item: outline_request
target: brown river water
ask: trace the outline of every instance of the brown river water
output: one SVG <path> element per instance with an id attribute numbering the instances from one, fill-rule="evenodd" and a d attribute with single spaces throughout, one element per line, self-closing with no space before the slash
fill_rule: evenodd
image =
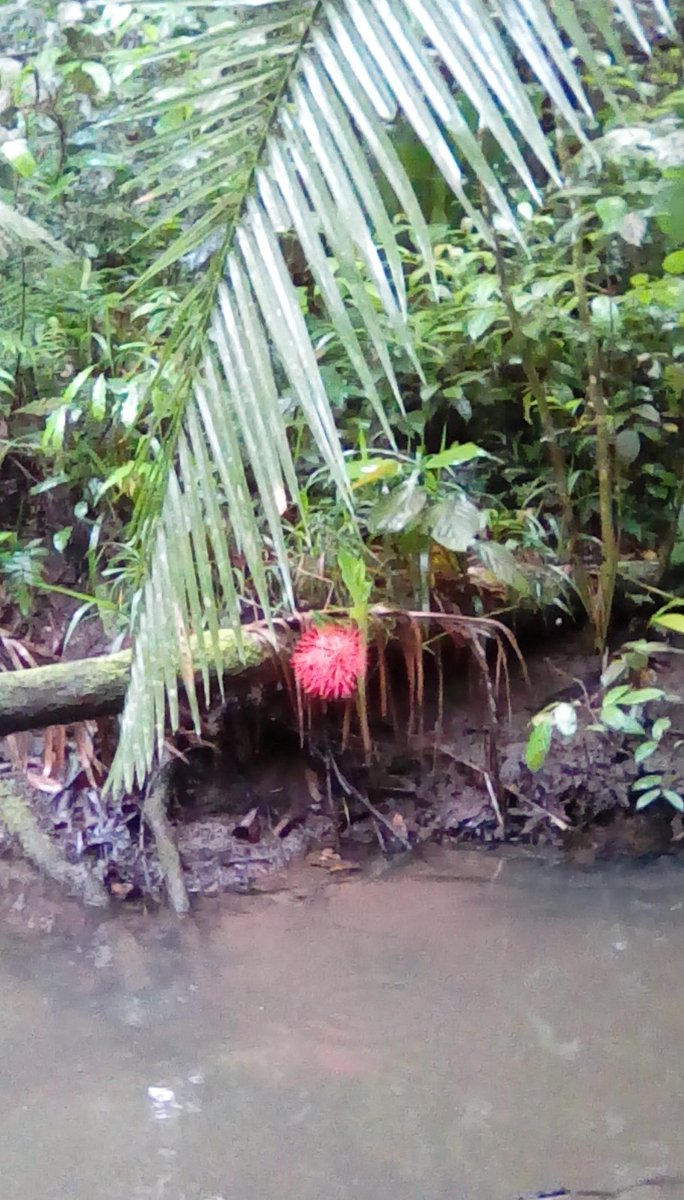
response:
<path id="1" fill-rule="evenodd" d="M 16 919 L 0 924 L 0 1200 L 469 1200 L 503 1200 L 554 1188 L 616 1192 L 642 1200 L 684 1198 L 684 902 L 684 871 L 673 863 L 587 870 L 523 859 L 436 850 L 425 859 L 385 875 L 269 897 L 207 903 L 192 920 L 178 923 L 165 916 L 89 916 L 46 933 Z"/>

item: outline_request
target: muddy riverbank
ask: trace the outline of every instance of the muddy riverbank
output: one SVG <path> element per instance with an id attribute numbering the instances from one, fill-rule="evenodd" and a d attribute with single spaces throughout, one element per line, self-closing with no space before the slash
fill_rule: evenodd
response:
<path id="1" fill-rule="evenodd" d="M 673 789 L 684 788 L 684 737 L 677 734 L 677 704 L 684 695 L 684 655 L 656 654 L 648 666 L 648 682 L 670 697 L 666 709 L 672 732 L 642 766 L 634 756 L 634 739 L 620 731 L 595 727 L 601 703 L 600 667 L 582 649 L 579 638 L 565 637 L 559 643 L 527 653 L 526 677 L 513 657 L 508 680 L 499 679 L 497 722 L 494 733 L 481 679 L 460 660 L 448 664 L 438 685 L 427 673 L 421 714 L 409 711 L 407 682 L 399 675 L 391 715 L 373 722 L 374 761 L 366 767 L 360 738 L 352 732 L 345 749 L 340 747 L 341 714 L 330 711 L 303 746 L 285 693 L 252 686 L 210 716 L 202 743 L 180 743 L 167 802 L 186 887 L 191 897 L 288 889 L 293 867 L 312 866 L 331 875 L 355 873 L 375 859 L 408 858 L 433 841 L 490 847 L 504 844 L 566 854 L 583 863 L 622 857 L 642 861 L 665 854 L 678 857 L 684 847 L 684 826 L 676 809 L 661 800 L 643 813 L 635 813 L 638 776 L 659 771 Z M 84 864 L 117 904 L 155 905 L 163 901 L 162 874 L 153 839 L 141 819 L 141 799 L 134 795 L 116 803 L 101 787 L 97 758 L 115 731 L 104 725 L 74 737 L 19 735 L 4 740 L 5 772 L 13 764 L 29 786 L 31 804 L 44 830 L 70 863 Z M 525 761 L 531 718 L 548 702 L 561 697 L 574 703 L 579 732 L 571 738 L 556 735 L 544 765 L 532 772 Z M 0 851 L 16 863 L 17 841 L 0 827 Z"/>

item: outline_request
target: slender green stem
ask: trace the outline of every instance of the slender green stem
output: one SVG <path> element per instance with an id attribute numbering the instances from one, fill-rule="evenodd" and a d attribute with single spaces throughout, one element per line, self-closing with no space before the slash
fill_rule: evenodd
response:
<path id="1" fill-rule="evenodd" d="M 604 647 L 612 611 L 617 575 L 618 551 L 618 538 L 614 508 L 614 493 L 615 475 L 613 459 L 613 442 L 610 415 L 603 388 L 600 346 L 593 327 L 586 282 L 586 264 L 581 235 L 575 229 L 572 242 L 573 281 L 579 318 L 587 349 L 587 365 L 588 375 L 586 392 L 588 407 L 594 421 L 602 560 L 594 606 L 593 622 L 596 648 L 601 651 Z M 567 151 L 562 132 L 559 127 L 557 138 L 559 161 L 565 175 L 568 161 Z M 569 201 L 572 218 L 577 214 L 577 206 L 571 194 Z"/>

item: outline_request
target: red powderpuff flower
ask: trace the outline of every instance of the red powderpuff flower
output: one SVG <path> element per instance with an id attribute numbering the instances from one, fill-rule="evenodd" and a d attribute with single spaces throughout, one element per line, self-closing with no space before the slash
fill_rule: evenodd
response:
<path id="1" fill-rule="evenodd" d="M 309 695 L 328 700 L 349 698 L 354 694 L 358 678 L 365 666 L 365 649 L 358 630 L 337 625 L 310 628 L 301 636 L 293 652 L 291 660 L 295 678 L 302 691 Z"/>

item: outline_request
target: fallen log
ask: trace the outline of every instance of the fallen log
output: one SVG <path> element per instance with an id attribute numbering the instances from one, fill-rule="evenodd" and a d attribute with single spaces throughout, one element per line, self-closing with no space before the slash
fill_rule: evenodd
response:
<path id="1" fill-rule="evenodd" d="M 0 673 L 0 737 L 16 732 L 117 714 L 122 711 L 130 674 L 131 651 L 127 649 L 114 654 L 36 668 Z M 556 602 L 562 597 L 565 607 L 577 599 L 566 589 L 559 589 L 557 573 L 521 564 L 521 571 L 529 577 L 531 591 L 538 597 L 533 605 L 520 605 L 520 597 L 511 597 L 510 619 L 502 618 L 505 623 L 513 625 L 527 613 L 536 624 L 546 610 L 557 618 Z M 224 656 L 223 675 L 235 674 L 266 661 L 272 653 L 272 646 L 263 634 L 244 626 L 242 631 L 243 655 L 239 653 L 234 632 L 230 630 L 219 630 L 219 641 Z M 619 572 L 625 579 L 646 581 L 657 575 L 657 564 L 640 560 L 628 560 L 619 563 Z M 402 615 L 379 606 L 374 612 L 389 617 Z M 477 579 L 489 574 L 479 566 Z"/>
<path id="2" fill-rule="evenodd" d="M 127 649 L 113 654 L 33 668 L 0 673 L 0 736 L 27 730 L 115 715 L 122 711 L 131 668 L 131 650 Z M 242 629 L 242 649 L 238 646 L 234 632 L 230 630 L 219 630 L 219 642 L 222 654 L 222 672 L 224 676 L 234 675 L 267 661 L 273 655 L 273 646 L 264 635 Z"/>

